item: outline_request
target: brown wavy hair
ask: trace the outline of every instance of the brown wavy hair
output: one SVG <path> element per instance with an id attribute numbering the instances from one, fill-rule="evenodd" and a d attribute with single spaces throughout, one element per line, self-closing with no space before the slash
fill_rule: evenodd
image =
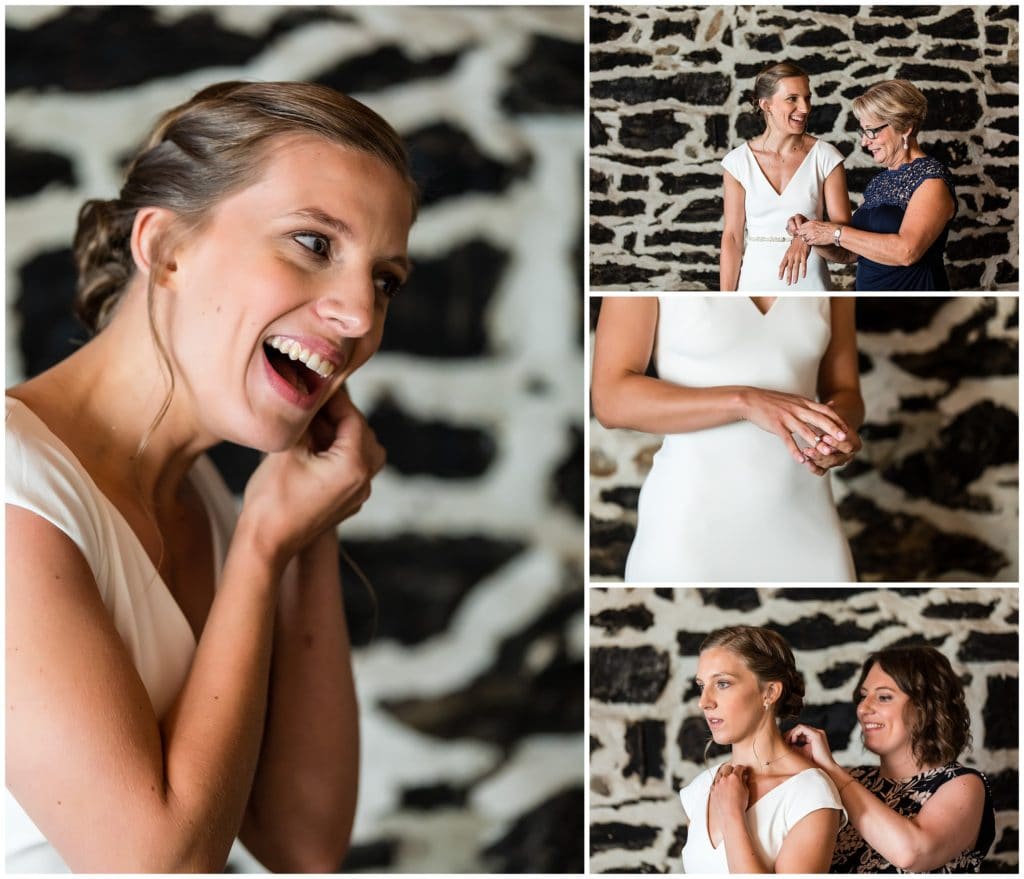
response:
<path id="1" fill-rule="evenodd" d="M 722 647 L 735 653 L 740 657 L 762 685 L 777 681 L 781 687 L 781 694 L 772 707 L 776 717 L 782 719 L 798 716 L 803 707 L 805 688 L 803 677 L 797 669 L 791 648 L 782 636 L 767 628 L 743 625 L 738 625 L 715 630 L 708 635 L 700 646 L 699 653 L 714 647 Z"/>
<path id="2" fill-rule="evenodd" d="M 957 678 L 946 656 L 931 646 L 915 645 L 887 648 L 873 653 L 866 659 L 853 693 L 854 703 L 860 703 L 860 689 L 872 666 L 876 664 L 895 681 L 900 690 L 908 696 L 912 711 L 908 721 L 913 756 L 921 766 L 944 765 L 955 760 L 971 744 L 970 723 L 962 682 Z"/>

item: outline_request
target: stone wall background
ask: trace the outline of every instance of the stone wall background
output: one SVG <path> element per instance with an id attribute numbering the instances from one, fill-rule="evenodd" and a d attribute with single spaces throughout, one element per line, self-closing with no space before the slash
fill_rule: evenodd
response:
<path id="1" fill-rule="evenodd" d="M 925 642 L 943 651 L 965 683 L 974 746 L 960 761 L 987 774 L 996 808 L 996 836 L 982 872 L 1017 874 L 1019 859 L 1018 588 L 951 589 L 765 589 L 592 589 L 590 608 L 590 816 L 591 872 L 678 872 L 687 829 L 685 815 L 676 792 L 707 766 L 722 762 L 724 749 L 712 749 L 707 765 L 702 758 L 708 735 L 693 681 L 699 644 L 710 631 L 725 625 L 746 624 L 770 627 L 788 639 L 806 684 L 806 708 L 800 719 L 825 729 L 835 756 L 842 765 L 878 764 L 860 742 L 851 694 L 864 659 L 873 650 L 899 643 Z"/>
<path id="2" fill-rule="evenodd" d="M 1015 297 L 860 297 L 856 303 L 862 393 L 868 413 L 860 434 L 865 446 L 855 460 L 832 478 L 833 491 L 862 581 L 1017 581 L 1019 577 L 1018 366 L 1019 303 Z M 590 569 L 593 580 L 621 580 L 626 556 L 635 532 L 638 493 L 662 437 L 625 430 L 606 430 L 592 417 L 590 427 Z M 595 325 L 602 297 L 591 298 L 591 327 Z"/>
<path id="3" fill-rule="evenodd" d="M 764 130 L 748 103 L 756 73 L 769 63 L 787 58 L 809 71 L 814 98 L 808 131 L 837 146 L 844 154 L 851 201 L 859 207 L 862 190 L 879 169 L 858 143 L 850 101 L 875 82 L 895 78 L 911 79 L 930 99 L 929 113 L 921 140 L 924 150 L 947 164 L 957 181 L 958 208 L 946 252 L 952 290 L 1018 290 L 1019 6 L 742 6 L 590 7 L 590 247 L 593 290 L 717 290 L 722 213 L 720 160 L 728 151 Z M 852 267 L 833 267 L 836 289 L 852 289 Z"/>
<path id="4" fill-rule="evenodd" d="M 362 709 L 363 774 L 354 843 L 345 869 L 378 872 L 581 872 L 583 823 L 582 344 L 583 9 L 578 7 L 137 7 L 7 8 L 7 383 L 37 373 L 63 356 L 85 335 L 69 315 L 73 278 L 69 246 L 81 201 L 116 194 L 123 163 L 158 114 L 211 82 L 234 78 L 319 80 L 353 94 L 386 116 L 408 140 L 425 197 L 411 240 L 414 278 L 393 305 L 381 353 L 350 382 L 352 393 L 390 453 L 365 510 L 341 528 L 342 544 L 372 579 L 380 607 L 373 639 L 373 608 L 350 570 L 345 587 Z M 239 492 L 255 462 L 251 452 L 224 447 L 215 458 Z"/>

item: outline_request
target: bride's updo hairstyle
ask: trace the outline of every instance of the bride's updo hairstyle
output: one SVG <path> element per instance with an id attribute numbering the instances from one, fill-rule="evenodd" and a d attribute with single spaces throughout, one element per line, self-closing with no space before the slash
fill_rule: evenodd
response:
<path id="1" fill-rule="evenodd" d="M 135 269 L 130 242 L 136 212 L 143 207 L 167 208 L 176 215 L 172 236 L 178 241 L 200 230 L 214 205 L 258 180 L 268 154 L 270 140 L 281 135 L 309 134 L 371 155 L 396 171 L 408 184 L 415 212 L 416 188 L 411 177 L 406 149 L 394 129 L 367 106 L 326 86 L 299 82 L 227 82 L 208 86 L 184 104 L 165 112 L 128 168 L 118 199 L 87 201 L 80 210 L 73 248 L 78 275 L 76 313 L 93 334 L 107 326 Z M 152 326 L 151 302 L 156 273 L 152 273 L 149 286 L 150 320 Z M 163 253 L 172 242 L 162 241 L 156 247 Z M 156 265 L 161 261 L 158 253 L 149 255 Z"/>
<path id="2" fill-rule="evenodd" d="M 770 682 L 778 682 L 781 687 L 781 693 L 771 708 L 776 718 L 783 719 L 798 716 L 803 707 L 805 689 L 803 677 L 797 669 L 791 648 L 779 634 L 766 628 L 740 625 L 722 628 L 711 632 L 700 646 L 700 652 L 716 647 L 724 648 L 738 655 L 763 686 Z"/>
<path id="3" fill-rule="evenodd" d="M 775 93 L 779 83 L 782 79 L 792 77 L 801 77 L 809 80 L 808 74 L 796 64 L 786 61 L 771 64 L 762 69 L 755 79 L 752 93 L 751 102 L 754 111 L 764 118 L 765 114 L 760 105 L 760 99 L 771 99 Z"/>

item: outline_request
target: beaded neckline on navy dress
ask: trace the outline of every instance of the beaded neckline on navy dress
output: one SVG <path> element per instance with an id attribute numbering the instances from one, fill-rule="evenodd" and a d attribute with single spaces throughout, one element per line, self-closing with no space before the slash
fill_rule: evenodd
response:
<path id="1" fill-rule="evenodd" d="M 934 157 L 924 156 L 913 160 L 897 169 L 885 169 L 870 181 L 864 191 L 864 201 L 862 207 L 871 207 L 884 204 L 895 205 L 905 210 L 914 192 L 924 180 L 936 178 L 944 181 L 953 199 L 955 212 L 956 202 L 955 191 L 952 176 L 947 168 Z"/>

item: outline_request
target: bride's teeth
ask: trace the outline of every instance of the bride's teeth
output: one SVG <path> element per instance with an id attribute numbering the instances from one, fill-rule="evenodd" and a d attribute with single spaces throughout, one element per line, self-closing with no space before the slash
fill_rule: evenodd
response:
<path id="1" fill-rule="evenodd" d="M 324 379 L 328 377 L 335 371 L 335 366 L 328 360 L 305 348 L 298 341 L 279 336 L 273 336 L 267 340 L 267 344 L 289 357 L 292 361 L 297 360 Z"/>

